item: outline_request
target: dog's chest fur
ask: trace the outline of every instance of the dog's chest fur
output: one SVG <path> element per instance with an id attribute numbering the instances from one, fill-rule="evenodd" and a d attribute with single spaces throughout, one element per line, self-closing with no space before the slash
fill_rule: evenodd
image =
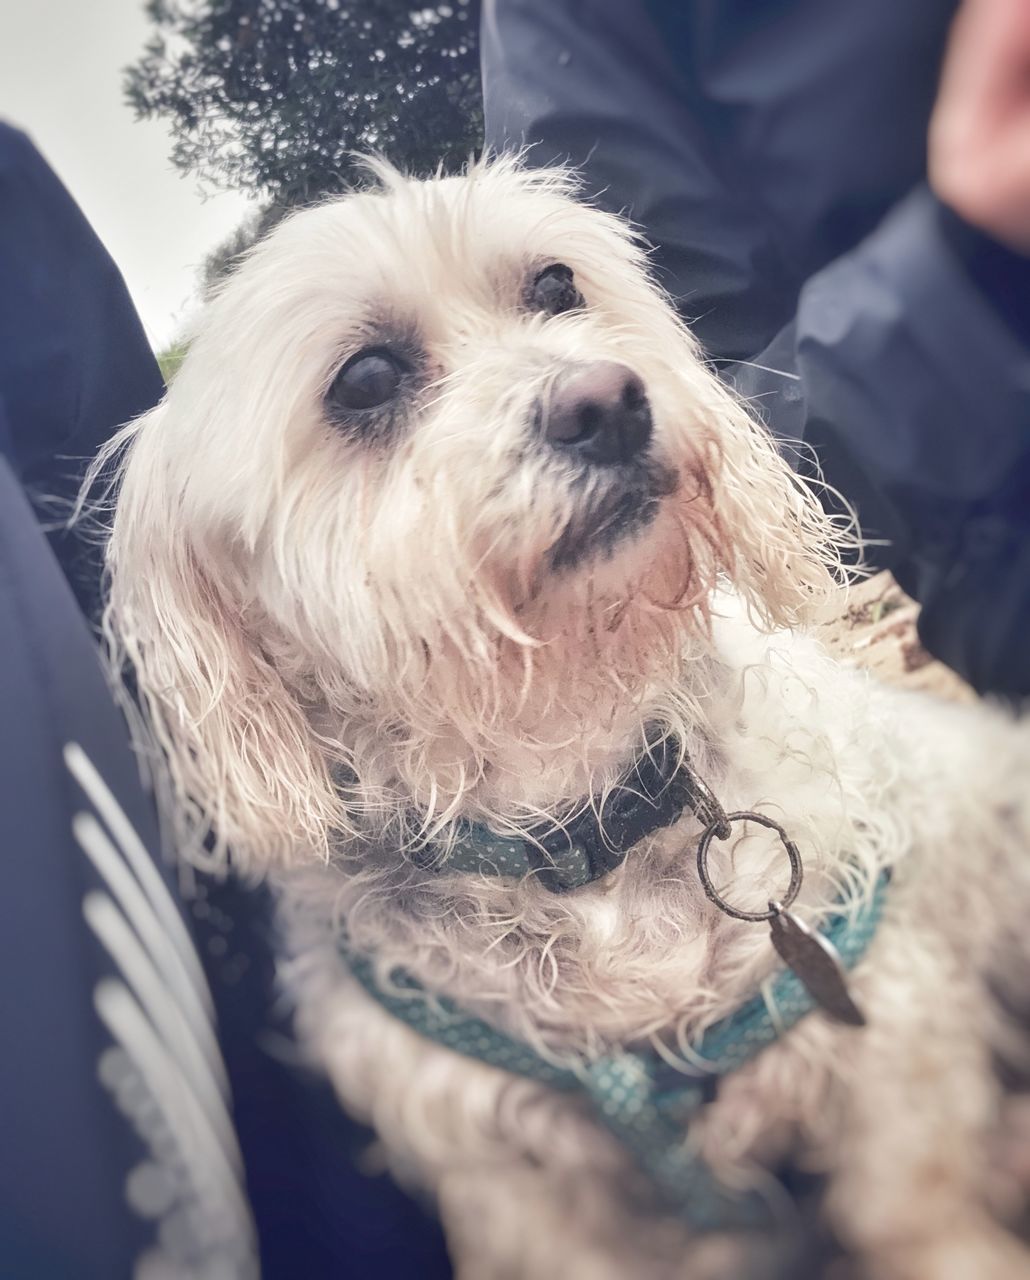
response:
<path id="1" fill-rule="evenodd" d="M 774 959 L 766 928 L 724 919 L 706 903 L 695 875 L 696 820 L 689 815 L 636 850 L 608 881 L 563 897 L 497 880 L 430 876 L 395 859 L 391 874 L 296 873 L 283 880 L 283 894 L 301 1032 L 354 1112 L 375 1124 L 395 1172 L 435 1191 L 456 1248 L 469 1256 L 468 1275 L 493 1275 L 487 1256 L 516 1256 L 525 1275 L 553 1275 L 554 1256 L 535 1258 L 525 1219 L 565 1214 L 566 1275 L 678 1275 L 684 1240 L 678 1223 L 656 1211 L 629 1157 L 588 1115 L 584 1104 L 454 1054 L 423 1039 L 379 1007 L 348 975 L 334 944 L 341 917 L 359 946 L 546 1053 L 595 1054 L 620 1044 L 661 1043 L 673 1059 L 699 1028 L 736 1008 L 772 970 Z M 995 821 L 962 797 L 983 746 L 939 752 L 939 735 L 962 723 L 962 712 L 894 695 L 830 664 L 810 642 L 758 637 L 734 621 L 720 636 L 730 678 L 711 698 L 709 750 L 695 744 L 726 809 L 758 808 L 784 823 L 803 851 L 807 878 L 798 909 L 816 917 L 854 880 L 868 885 L 883 866 L 895 868 L 885 921 L 854 982 L 871 1020 L 865 1032 L 839 1028 L 817 1014 L 724 1083 L 692 1133 L 716 1170 L 776 1186 L 761 1170 L 799 1156 L 808 1169 L 830 1170 L 864 1076 L 909 1070 L 925 1035 L 960 1035 L 981 1060 L 993 1035 L 994 1011 L 982 984 L 997 910 L 984 879 L 969 883 L 959 851 L 978 839 L 985 878 L 1006 855 Z M 752 906 L 787 874 L 775 843 L 754 840 L 719 866 L 718 881 L 735 900 Z M 691 1276 L 735 1274 L 752 1247 L 737 1241 L 729 1263 L 712 1241 L 694 1249 Z M 525 1197 L 524 1213 L 499 1209 L 507 1194 Z M 999 721 L 997 743 L 1011 755 L 1011 734 Z M 969 1069 L 968 1087 L 979 1085 L 984 1061 Z M 1012 795 L 1012 779 L 997 777 L 997 795 Z M 912 1008 L 924 1022 L 913 1045 Z M 639 1223 L 650 1221 L 643 1251 Z"/>
<path id="2" fill-rule="evenodd" d="M 698 879 L 694 854 L 701 825 L 688 813 L 677 824 L 638 844 L 619 871 L 598 883 L 559 897 L 531 884 L 470 875 L 438 875 L 413 868 L 395 849 L 381 848 L 370 869 L 328 876 L 336 911 L 346 920 L 353 945 L 386 965 L 400 965 L 431 990 L 444 991 L 471 1011 L 546 1049 L 592 1054 L 603 1048 L 659 1036 L 670 1049 L 747 998 L 774 965 L 767 928 L 728 920 L 707 903 Z M 758 808 L 783 823 L 804 853 L 806 876 L 799 909 L 828 910 L 855 873 L 868 886 L 882 867 L 904 855 L 903 838 L 883 825 L 891 770 L 884 769 L 877 720 L 885 714 L 863 679 L 843 677 L 804 641 L 756 639 L 738 622 L 725 627 L 724 647 L 733 651 L 723 687 L 710 690 L 706 730 L 689 744 L 693 766 L 712 785 L 727 811 Z M 751 827 L 711 853 L 713 872 L 733 902 L 757 910 L 786 885 L 789 869 L 776 837 Z M 799 669 L 799 652 L 808 660 L 803 675 Z"/>

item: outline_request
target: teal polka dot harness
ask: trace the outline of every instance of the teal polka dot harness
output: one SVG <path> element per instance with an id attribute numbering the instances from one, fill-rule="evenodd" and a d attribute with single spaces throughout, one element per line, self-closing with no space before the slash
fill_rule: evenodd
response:
<path id="1" fill-rule="evenodd" d="M 619 1138 L 651 1180 L 659 1200 L 699 1231 L 771 1226 L 771 1202 L 756 1191 L 726 1187 L 703 1158 L 691 1133 L 691 1122 L 714 1097 L 720 1078 L 744 1066 L 817 1007 L 842 1021 L 860 1026 L 864 1020 L 848 993 L 844 975 L 865 953 L 881 916 L 888 876 L 882 874 L 870 896 L 857 907 L 842 903 L 817 934 L 786 910 L 801 885 L 801 860 L 779 825 L 757 814 L 726 814 L 679 753 L 674 766 L 650 748 L 651 765 L 637 763 L 629 778 L 645 812 L 631 804 L 605 832 L 610 802 L 588 809 L 601 840 L 584 824 L 563 826 L 567 839 L 534 842 L 531 851 L 484 829 L 469 828 L 462 836 L 456 861 L 422 855 L 423 864 L 442 870 L 506 876 L 536 875 L 552 892 L 566 892 L 612 871 L 642 834 L 672 823 L 688 805 L 707 824 L 698 847 L 699 870 L 709 898 L 732 916 L 770 922 L 774 947 L 787 964 L 734 1013 L 709 1027 L 692 1047 L 691 1064 L 672 1065 L 653 1049 L 622 1049 L 581 1064 L 561 1065 L 483 1020 L 464 1012 L 449 998 L 425 990 L 401 968 L 381 980 L 371 957 L 351 951 L 344 931 L 339 936 L 340 951 L 354 975 L 381 1006 L 423 1036 L 455 1052 L 580 1098 L 599 1121 Z M 706 845 L 713 838 L 725 838 L 735 820 L 755 820 L 778 831 L 791 860 L 792 880 L 784 902 L 771 902 L 768 913 L 740 913 L 719 897 L 707 878 Z M 600 857 L 598 842 L 608 850 Z"/>

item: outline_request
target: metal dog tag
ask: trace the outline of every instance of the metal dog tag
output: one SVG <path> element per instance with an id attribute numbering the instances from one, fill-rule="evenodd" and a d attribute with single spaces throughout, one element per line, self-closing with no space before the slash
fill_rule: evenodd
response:
<path id="1" fill-rule="evenodd" d="M 836 949 L 830 941 L 811 929 L 788 909 L 800 892 L 803 878 L 803 867 L 799 851 L 782 826 L 772 819 L 752 811 L 723 813 L 717 816 L 702 833 L 697 846 L 698 873 L 706 896 L 721 910 L 733 918 L 751 922 L 769 922 L 775 950 L 805 988 L 817 1006 L 834 1019 L 855 1027 L 865 1026 L 866 1018 L 849 992 L 846 970 Z M 753 822 L 777 833 L 790 863 L 792 879 L 783 900 L 769 900 L 768 911 L 747 911 L 731 905 L 715 887 L 708 869 L 708 850 L 713 838 L 727 839 L 733 822 Z"/>
<path id="2" fill-rule="evenodd" d="M 811 929 L 801 920 L 776 901 L 770 901 L 769 906 L 772 914 L 769 921 L 773 945 L 784 962 L 805 987 L 815 1002 L 826 1014 L 843 1023 L 853 1026 L 865 1026 L 866 1018 L 849 991 L 846 970 L 836 949 L 826 938 Z"/>

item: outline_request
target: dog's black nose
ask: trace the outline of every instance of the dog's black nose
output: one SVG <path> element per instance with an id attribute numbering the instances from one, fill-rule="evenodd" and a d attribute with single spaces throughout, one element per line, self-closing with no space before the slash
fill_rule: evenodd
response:
<path id="1" fill-rule="evenodd" d="M 545 438 L 555 446 L 574 453 L 583 461 L 600 464 L 616 464 L 628 462 L 646 447 L 652 435 L 652 419 L 643 381 L 625 366 L 615 362 L 597 362 L 579 366 L 560 376 L 553 385 L 542 423 Z"/>

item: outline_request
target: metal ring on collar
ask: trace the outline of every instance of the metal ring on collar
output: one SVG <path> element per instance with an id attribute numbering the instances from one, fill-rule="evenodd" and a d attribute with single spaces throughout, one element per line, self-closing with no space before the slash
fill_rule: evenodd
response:
<path id="1" fill-rule="evenodd" d="M 707 898 L 722 911 L 733 918 L 750 922 L 760 922 L 769 921 L 790 907 L 801 889 L 803 877 L 803 868 L 799 851 L 782 826 L 770 818 L 751 811 L 742 811 L 725 814 L 725 824 L 741 821 L 751 821 L 777 832 L 791 865 L 791 878 L 786 894 L 763 912 L 749 912 L 731 906 L 714 887 L 708 871 L 708 850 L 713 837 L 724 839 L 728 837 L 729 831 L 722 821 L 713 822 L 702 833 L 697 848 L 697 863 L 698 873 Z"/>

